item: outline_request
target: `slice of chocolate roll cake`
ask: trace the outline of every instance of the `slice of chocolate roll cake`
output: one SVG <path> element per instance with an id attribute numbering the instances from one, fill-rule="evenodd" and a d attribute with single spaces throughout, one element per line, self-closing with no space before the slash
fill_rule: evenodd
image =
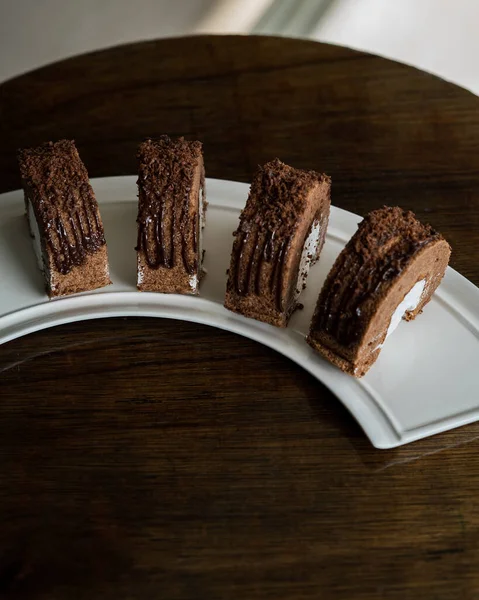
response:
<path id="1" fill-rule="evenodd" d="M 412 212 L 396 207 L 385 207 L 368 214 L 360 224 L 357 231 L 337 258 L 325 282 L 319 297 L 307 342 L 331 362 L 346 372 L 357 377 L 362 377 L 376 360 L 385 341 L 402 319 L 412 320 L 421 312 L 442 280 L 452 251 L 446 240 L 429 226 L 421 224 Z"/>
<path id="2" fill-rule="evenodd" d="M 35 148 L 19 150 L 18 157 L 23 188 L 25 196 L 26 212 L 39 266 L 44 273 L 47 292 L 51 298 L 90 290 L 110 284 L 107 250 L 102 222 L 97 202 L 89 181 L 88 174 L 73 141 L 62 140 L 55 143 L 51 142 Z"/>
<path id="3" fill-rule="evenodd" d="M 182 138 L 174 140 L 165 135 L 156 140 L 148 139 L 141 144 L 138 151 L 139 171 L 138 186 L 139 196 L 137 256 L 137 286 L 139 290 L 166 293 L 198 294 L 203 262 L 202 237 L 206 206 L 204 194 L 205 180 L 202 145 L 199 141 L 186 141 Z"/>
<path id="4" fill-rule="evenodd" d="M 259 168 L 253 180 L 246 205 L 241 214 L 239 226 L 235 233 L 226 292 L 225 307 L 230 310 L 279 327 L 286 327 L 292 313 L 298 305 L 297 299 L 305 284 L 309 268 L 318 258 L 324 242 L 329 218 L 331 181 L 328 176 L 311 171 L 296 169 L 276 159 Z"/>

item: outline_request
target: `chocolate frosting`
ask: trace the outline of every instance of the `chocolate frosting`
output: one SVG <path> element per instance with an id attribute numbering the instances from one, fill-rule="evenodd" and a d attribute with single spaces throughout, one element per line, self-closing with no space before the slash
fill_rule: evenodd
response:
<path id="1" fill-rule="evenodd" d="M 312 330 L 319 329 L 331 335 L 342 345 L 351 346 L 360 339 L 369 321 L 367 314 L 368 310 L 386 291 L 393 282 L 411 262 L 420 249 L 433 242 L 444 238 L 428 225 L 421 224 L 412 212 L 396 207 L 385 207 L 368 214 L 360 224 L 358 229 L 336 261 L 323 287 L 316 310 Z"/>
<path id="2" fill-rule="evenodd" d="M 283 289 L 284 265 L 300 218 L 307 206 L 308 196 L 313 185 L 329 179 L 324 175 L 311 171 L 295 169 L 276 159 L 259 167 L 252 184 L 246 205 L 241 215 L 239 227 L 234 234 L 233 258 L 228 285 L 241 297 L 252 293 L 258 295 L 263 292 L 273 295 L 277 311 L 283 311 L 289 308 L 284 306 Z M 268 274 L 265 280 L 262 275 L 265 270 Z"/>
<path id="3" fill-rule="evenodd" d="M 26 200 L 31 202 L 42 239 L 42 243 L 46 243 L 52 256 L 55 267 L 61 274 L 68 274 L 73 267 L 82 265 L 86 260 L 88 254 L 92 254 L 106 243 L 96 200 L 88 178 L 88 174 L 73 141 L 62 140 L 54 143 L 50 142 L 39 147 L 20 150 L 18 154 L 20 169 Z"/>
<path id="4" fill-rule="evenodd" d="M 199 217 L 197 213 L 191 215 L 189 210 L 190 198 L 194 177 L 202 152 L 202 143 L 197 141 L 189 142 L 181 138 L 174 140 L 165 135 L 155 140 L 149 139 L 141 144 L 138 151 L 139 173 L 138 184 L 139 192 L 138 235 L 137 250 L 143 252 L 148 266 L 154 270 L 160 267 L 171 268 L 181 260 L 187 273 L 192 275 L 198 271 Z M 202 173 L 200 186 L 204 189 L 204 173 Z"/>
<path id="5" fill-rule="evenodd" d="M 233 251 L 237 267 L 234 279 L 236 293 L 241 296 L 245 296 L 251 293 L 258 295 L 261 293 L 261 276 L 263 264 L 267 262 L 270 266 L 270 273 L 266 284 L 267 290 L 275 299 L 277 310 L 284 311 L 282 298 L 283 278 L 283 269 L 285 260 L 290 243 L 291 235 L 275 244 L 273 232 L 261 232 L 256 228 L 247 232 L 238 232 Z M 253 244 L 247 244 L 253 235 L 254 239 Z"/>

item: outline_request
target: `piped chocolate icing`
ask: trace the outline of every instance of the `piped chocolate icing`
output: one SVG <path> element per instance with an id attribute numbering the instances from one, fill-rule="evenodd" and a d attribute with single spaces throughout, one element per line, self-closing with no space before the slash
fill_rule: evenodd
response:
<path id="1" fill-rule="evenodd" d="M 187 273 L 192 275 L 198 271 L 199 218 L 197 214 L 190 215 L 189 203 L 194 172 L 202 151 L 201 141 L 187 142 L 182 138 L 172 140 L 166 135 L 154 140 L 148 139 L 141 144 L 137 156 L 139 164 L 139 177 L 138 181 L 140 198 L 139 205 L 137 251 L 143 251 L 148 268 L 157 269 L 161 267 L 172 268 L 178 261 L 182 262 Z M 200 188 L 204 190 L 204 174 L 202 174 Z"/>
<path id="2" fill-rule="evenodd" d="M 57 271 L 64 275 L 70 272 L 74 267 L 84 264 L 88 254 L 93 254 L 106 243 L 102 224 L 99 218 L 98 205 L 89 181 L 87 171 L 77 152 L 74 142 L 69 140 L 63 140 L 56 142 L 50 142 L 36 148 L 22 149 L 18 154 L 21 176 L 27 202 L 31 202 L 41 235 L 49 247 Z"/>
<path id="3" fill-rule="evenodd" d="M 278 243 L 274 243 L 274 233 L 268 232 L 261 232 L 256 229 L 254 232 L 238 232 L 239 243 L 235 243 L 234 252 L 238 266 L 235 279 L 235 290 L 238 295 L 243 296 L 253 293 L 257 295 L 261 294 L 261 274 L 264 263 L 268 263 L 270 267 L 270 273 L 267 283 L 267 290 L 276 298 L 276 306 L 278 310 L 283 311 L 281 292 L 284 262 L 290 240 L 290 236 Z M 250 245 L 248 242 L 253 234 L 254 240 Z"/>

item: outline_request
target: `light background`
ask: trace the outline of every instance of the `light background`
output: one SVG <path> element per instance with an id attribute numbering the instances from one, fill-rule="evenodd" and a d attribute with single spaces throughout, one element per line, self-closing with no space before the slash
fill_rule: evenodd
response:
<path id="1" fill-rule="evenodd" d="M 69 56 L 122 43 L 196 33 L 259 33 L 263 32 L 302 37 L 339 44 L 365 50 L 414 65 L 437 74 L 479 94 L 479 0 L 133 0 L 0 0 L 0 82 L 32 69 Z"/>

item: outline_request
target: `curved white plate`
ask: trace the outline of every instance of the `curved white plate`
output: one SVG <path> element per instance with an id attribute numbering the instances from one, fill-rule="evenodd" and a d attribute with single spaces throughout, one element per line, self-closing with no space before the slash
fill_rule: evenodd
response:
<path id="1" fill-rule="evenodd" d="M 338 253 L 356 229 L 360 217 L 333 207 L 326 243 L 319 263 L 311 270 L 307 288 L 300 297 L 306 308 L 295 313 L 288 328 L 283 330 L 239 316 L 225 310 L 222 305 L 234 230 L 248 191 L 246 184 L 216 180 L 207 180 L 208 213 L 204 239 L 207 275 L 202 283 L 201 297 L 136 292 L 136 255 L 133 249 L 136 243 L 136 177 L 118 177 L 92 180 L 101 208 L 109 250 L 112 286 L 90 293 L 49 301 L 43 290 L 42 276 L 37 267 L 23 212 L 23 197 L 20 191 L 0 195 L 0 344 L 43 328 L 78 320 L 119 316 L 148 316 L 187 320 L 222 328 L 248 337 L 264 344 L 292 359 L 331 389 L 355 417 L 374 445 L 379 448 L 395 447 L 479 419 L 479 289 L 450 268 L 439 289 L 421 317 L 410 323 L 403 322 L 385 346 L 377 362 L 363 379 L 357 380 L 341 372 L 314 353 L 304 340 L 322 282 Z"/>

